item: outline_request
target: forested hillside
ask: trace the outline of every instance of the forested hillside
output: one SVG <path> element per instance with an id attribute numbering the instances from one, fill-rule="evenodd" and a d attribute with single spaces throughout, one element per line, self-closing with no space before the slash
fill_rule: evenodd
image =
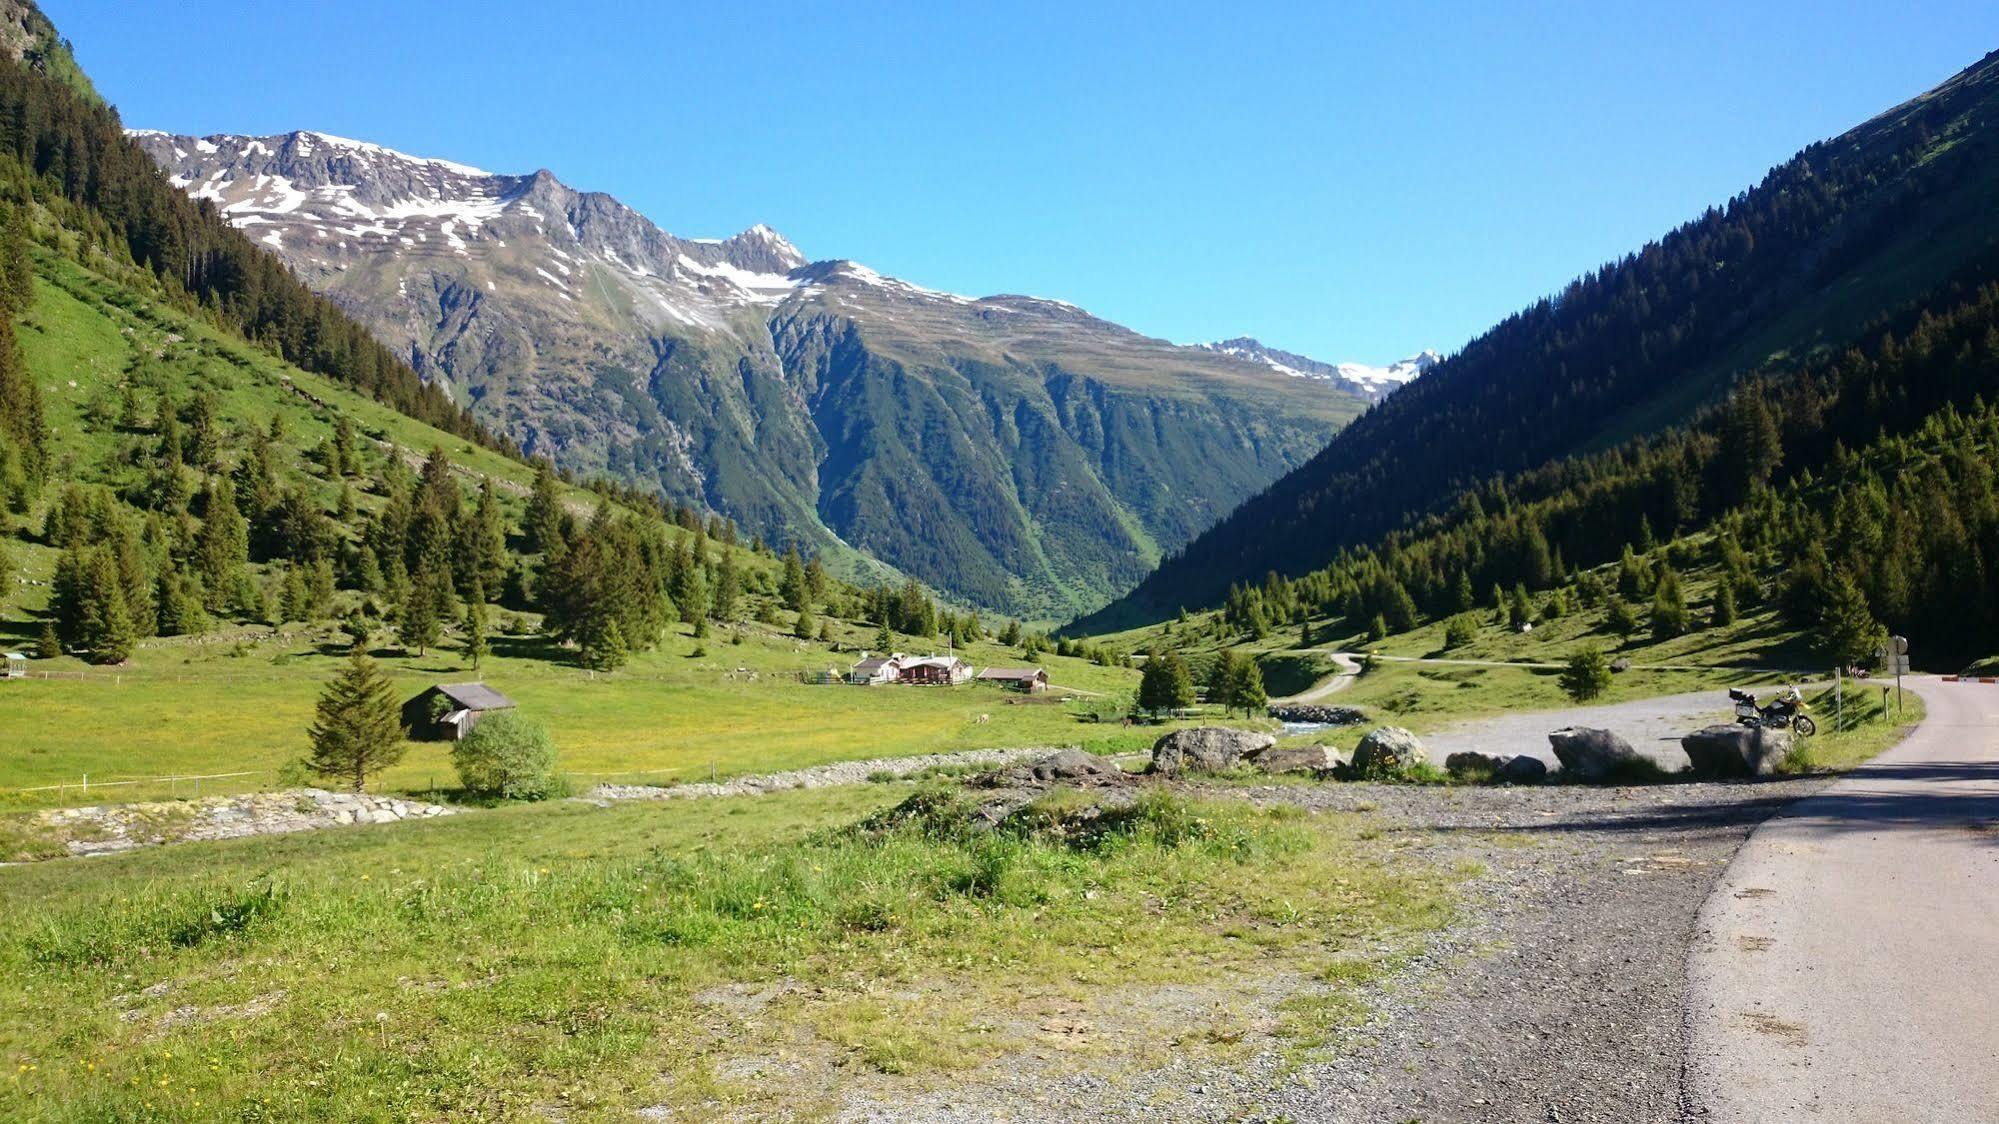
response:
<path id="1" fill-rule="evenodd" d="M 1922 665 L 1949 669 L 1991 655 L 1999 642 L 1999 431 L 1999 255 L 1991 255 L 1919 307 L 1870 326 L 1869 343 L 1780 379 L 1747 381 L 1684 428 L 1487 483 L 1463 495 L 1453 509 L 1367 547 L 1344 549 L 1332 565 L 1294 580 L 1276 576 L 1230 589 L 1222 616 L 1230 630 L 1253 636 L 1328 614 L 1375 635 L 1406 632 L 1425 620 L 1492 608 L 1517 625 L 1587 609 L 1601 613 L 1606 635 L 1645 630 L 1664 638 L 1731 623 L 1739 613 L 1774 604 L 1788 630 L 1763 640 L 1772 649 L 1796 637 L 1830 664 L 1867 661 L 1889 630 L 1912 637 Z M 1694 565 L 1719 569 L 1717 593 L 1705 612 L 1693 613 L 1676 572 Z M 1613 582 L 1585 572 L 1615 562 Z"/>
<path id="2" fill-rule="evenodd" d="M 655 645 L 668 628 L 761 620 L 811 635 L 818 612 L 864 615 L 917 636 L 980 634 L 977 619 L 940 611 L 919 586 L 864 590 L 833 581 L 817 561 L 738 539 L 733 523 L 605 482 L 583 490 L 492 437 L 266 253 L 172 188 L 121 132 L 115 116 L 35 66 L 0 60 L 0 626 L 13 646 L 100 663 L 123 663 L 143 638 L 338 620 L 356 642 L 388 638 L 417 653 L 443 641 L 473 652 L 507 629 L 546 637 L 548 656 L 606 670 Z"/>
<path id="3" fill-rule="evenodd" d="M 1337 554 L 1449 508 L 1459 494 L 1502 477 L 1683 422 L 1745 375 L 1779 378 L 1877 334 L 1872 324 L 1921 300 L 1989 254 L 1999 235 L 1999 120 L 1999 57 L 1990 56 L 1937 89 L 1774 169 L 1761 184 L 1628 257 L 1578 279 L 1562 292 L 1509 318 L 1341 432 L 1322 453 L 1249 502 L 1165 563 L 1121 602 L 1076 626 L 1088 632 L 1218 602 L 1231 584 L 1259 580 L 1268 572 L 1302 575 Z"/>

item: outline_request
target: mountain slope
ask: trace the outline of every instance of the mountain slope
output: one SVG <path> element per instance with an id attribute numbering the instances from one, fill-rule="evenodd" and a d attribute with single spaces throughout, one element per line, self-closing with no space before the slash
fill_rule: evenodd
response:
<path id="1" fill-rule="evenodd" d="M 1850 344 L 1870 322 L 1922 296 L 1999 242 L 1999 61 L 1990 55 L 1949 82 L 1773 169 L 1761 184 L 1623 260 L 1599 269 L 1492 329 L 1338 435 L 1324 451 L 1202 535 L 1119 602 L 1077 627 L 1092 630 L 1156 618 L 1180 607 L 1216 603 L 1231 583 L 1260 578 L 1268 570 L 1295 574 L 1327 562 L 1339 548 L 1367 542 L 1451 503 L 1460 493 L 1496 475 L 1522 471 L 1564 454 L 1601 448 L 1681 422 L 1747 372 L 1788 370 Z"/>
<path id="2" fill-rule="evenodd" d="M 923 288 L 846 261 L 812 262 L 775 232 L 761 226 L 721 242 L 674 237 L 607 195 L 574 191 L 546 172 L 504 176 L 307 131 L 272 137 L 136 135 L 175 183 L 271 249 L 481 419 L 574 470 L 604 470 L 729 514 L 757 534 L 822 549 L 856 569 L 859 550 L 974 603 L 1032 617 L 1054 617 L 1100 604 L 1248 495 L 1312 454 L 1372 396 L 1336 382 L 1291 378 L 1261 363 L 1145 338 L 1062 303 L 1015 296 L 967 298 Z"/>

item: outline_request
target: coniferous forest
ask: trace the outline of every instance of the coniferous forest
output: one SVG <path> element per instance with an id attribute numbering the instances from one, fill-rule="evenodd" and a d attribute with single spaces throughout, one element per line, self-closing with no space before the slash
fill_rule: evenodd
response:
<path id="1" fill-rule="evenodd" d="M 1937 90 L 1833 140 L 1814 145 L 1769 173 L 1762 183 L 1616 263 L 1592 272 L 1501 323 L 1338 434 L 1326 449 L 1170 558 L 1122 602 L 1077 624 L 1079 632 L 1171 615 L 1177 608 L 1217 604 L 1229 585 L 1261 580 L 1267 572 L 1301 575 L 1346 550 L 1447 512 L 1462 494 L 1523 473 L 1534 480 L 1602 470 L 1600 457 L 1540 467 L 1576 453 L 1621 446 L 1627 459 L 1649 445 L 1620 446 L 1625 439 L 1688 421 L 1702 402 L 1719 400 L 1739 377 L 1787 380 L 1804 360 L 1821 371 L 1797 385 L 1820 385 L 1833 355 L 1878 341 L 1885 322 L 1924 310 L 1950 317 L 1964 286 L 1986 279 L 1999 230 L 1991 202 L 1999 188 L 1999 55 L 1990 55 Z M 1924 389 L 1896 386 L 1884 373 L 1869 400 L 1930 400 Z M 1802 448 L 1789 461 L 1794 469 L 1811 463 Z M 1835 435 L 1854 446 L 1854 430 Z"/>

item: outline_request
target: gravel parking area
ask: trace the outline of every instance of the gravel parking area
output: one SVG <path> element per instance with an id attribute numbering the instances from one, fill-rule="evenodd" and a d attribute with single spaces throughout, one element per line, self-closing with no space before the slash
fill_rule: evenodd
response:
<path id="1" fill-rule="evenodd" d="M 1680 1120 L 1687 956 L 1698 909 L 1748 832 L 1781 806 L 1827 783 L 1818 778 L 1756 782 L 1681 784 L 1636 788 L 1459 788 L 1348 784 L 1228 789 L 1230 795 L 1315 809 L 1371 813 L 1413 859 L 1445 867 L 1476 863 L 1461 916 L 1401 972 L 1372 991 L 1370 1021 L 1352 1040 L 1323 1059 L 1295 1065 L 1270 1038 L 1245 1062 L 1209 1063 L 1169 1054 L 1136 1071 L 1056 1073 L 1044 1059 L 1004 1059 L 937 1090 L 884 1103 L 850 1099 L 842 1119 L 857 1121 L 1035 1121 L 1492 1122 L 1663 1122 Z"/>
<path id="2" fill-rule="evenodd" d="M 1617 704 L 1504 714 L 1461 723 L 1422 736 L 1432 760 L 1440 766 L 1449 754 L 1468 750 L 1503 756 L 1526 754 L 1540 758 L 1552 767 L 1556 764 L 1546 734 L 1568 726 L 1588 726 L 1608 729 L 1624 737 L 1635 748 L 1671 773 L 1689 762 L 1677 739 L 1708 724 L 1734 722 L 1732 707 L 1723 691 L 1706 691 L 1664 696 Z"/>

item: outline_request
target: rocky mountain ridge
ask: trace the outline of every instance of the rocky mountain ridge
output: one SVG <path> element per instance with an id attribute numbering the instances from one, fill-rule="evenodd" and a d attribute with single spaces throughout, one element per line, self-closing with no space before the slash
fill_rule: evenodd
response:
<path id="1" fill-rule="evenodd" d="M 485 421 L 570 469 L 607 472 L 726 513 L 761 536 L 820 550 L 850 575 L 910 573 L 976 606 L 1047 620 L 1105 600 L 1253 492 L 1312 454 L 1374 396 L 1338 381 L 1294 378 L 1263 362 L 1148 338 L 1059 301 L 1014 295 L 973 298 L 927 288 L 843 259 L 814 261 L 764 225 L 723 240 L 676 237 L 609 195 L 573 190 L 547 171 L 510 176 L 320 133 L 196 137 L 132 131 L 177 187 L 211 204 Z"/>

